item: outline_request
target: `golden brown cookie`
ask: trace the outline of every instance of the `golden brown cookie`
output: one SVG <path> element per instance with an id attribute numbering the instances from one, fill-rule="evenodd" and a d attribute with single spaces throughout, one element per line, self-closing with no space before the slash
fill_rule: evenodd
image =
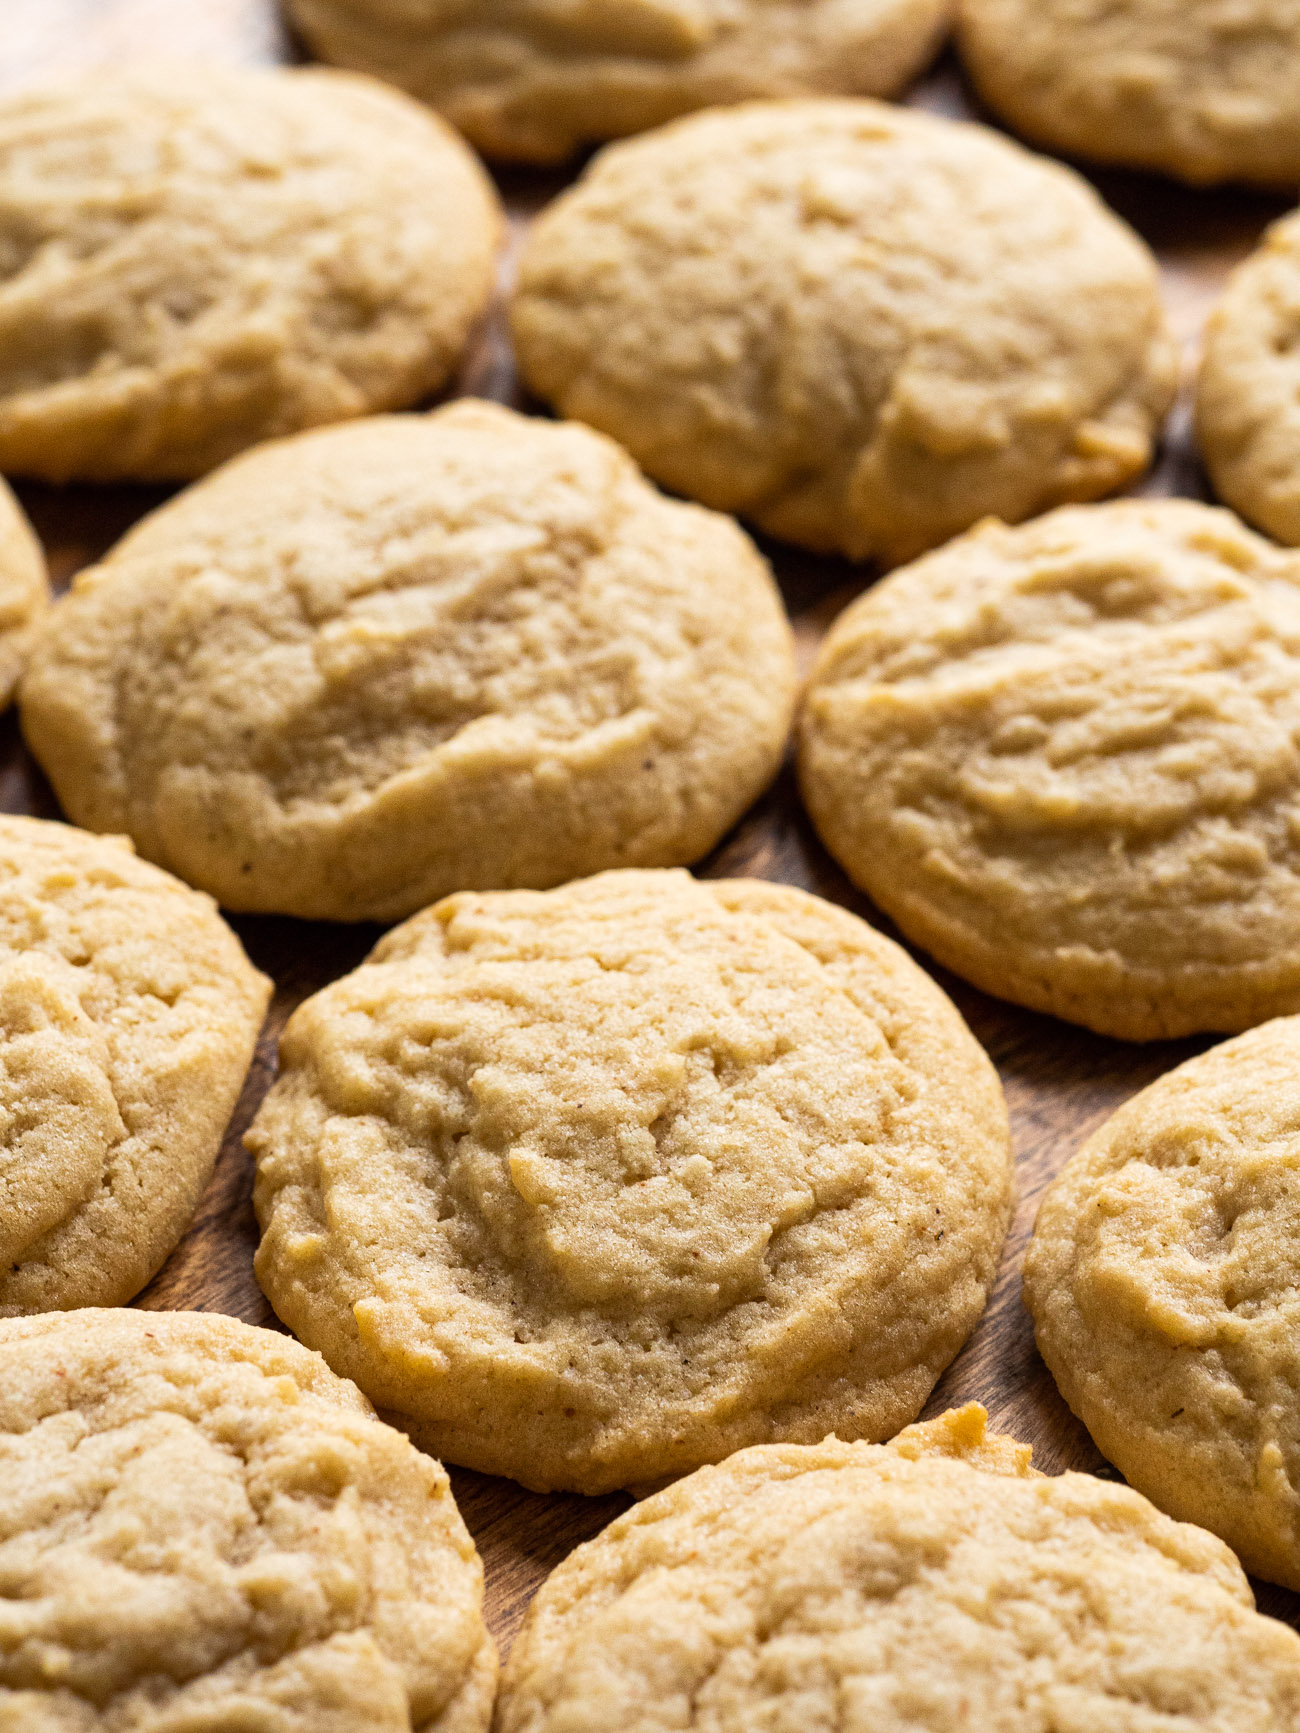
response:
<path id="1" fill-rule="evenodd" d="M 1068 1402 L 1124 1476 L 1171 1514 L 1219 1533 L 1257 1574 L 1300 1590 L 1300 1416 L 1295 1397 L 1300 1371 L 1300 1017 L 1272 1021 L 1179 1066 L 1123 1106 L 1071 1159 L 1044 1199 L 1025 1265 L 1025 1290 L 1040 1348 Z"/>
<path id="2" fill-rule="evenodd" d="M 43 552 L 37 538 L 9 488 L 0 477 L 0 709 L 10 703 L 30 649 L 35 622 L 49 606 L 50 592 Z"/>
<path id="3" fill-rule="evenodd" d="M 899 949 L 849 913 L 787 886 L 743 880 L 700 883 L 681 872 L 619 872 L 550 891 L 453 896 L 387 935 L 362 967 L 304 1004 L 282 1040 L 282 1071 L 247 1137 L 257 1158 L 258 1276 L 282 1319 L 440 1456 L 537 1487 L 599 1491 L 666 1478 L 759 1440 L 889 1436 L 912 1418 L 984 1309 L 1011 1207 L 1006 1111 L 995 1072 L 948 1000 Z"/>
<path id="4" fill-rule="evenodd" d="M 236 908 L 332 919 L 398 919 L 456 888 L 548 885 L 611 865 L 689 863 L 712 847 L 768 783 L 780 763 L 792 714 L 795 682 L 791 633 L 767 565 L 733 522 L 658 495 L 616 445 L 584 428 L 525 418 L 495 405 L 458 401 L 427 417 L 378 418 L 258 449 L 140 523 L 49 617 L 22 692 L 23 730 L 70 816 L 93 830 L 126 830 L 143 853 Z"/>
<path id="5" fill-rule="evenodd" d="M 1063 501 L 1099 498 L 1143 472 L 1173 393 L 1176 369 L 1151 253 L 1079 177 L 980 127 L 864 101 L 758 102 L 696 116 L 605 151 L 535 224 L 522 256 L 512 318 L 521 369 L 529 387 L 563 411 L 618 437 L 657 481 L 813 549 L 898 562 L 950 537 L 990 511 L 1016 521 Z"/>
<path id="6" fill-rule="evenodd" d="M 145 1285 L 180 1238 L 209 1176 L 253 1053 L 270 990 L 208 899 L 136 857 L 124 838 L 93 836 L 58 823 L 0 815 L 0 1316 L 125 1302 Z"/>
<path id="7" fill-rule="evenodd" d="M 323 58 L 384 77 L 436 106 L 486 154 L 533 162 L 559 162 L 585 145 L 645 130 L 690 110 L 757 97 L 834 94 L 893 95 L 928 62 L 950 22 L 950 0 L 473 0 L 289 0 L 289 12 L 305 37 Z"/>
<path id="8" fill-rule="evenodd" d="M 985 1433 L 985 1411 L 974 1404 L 907 1431 L 886 1447 L 840 1442 L 758 1446 L 698 1472 L 638 1505 L 564 1560 L 538 1593 L 505 1669 L 495 1724 L 498 1733 L 659 1733 L 690 1727 L 716 1733 L 835 1728 L 861 1733 L 1227 1733 L 1289 1733 L 1300 1716 L 1300 1636 L 1254 1610 L 1249 1586 L 1227 1548 L 1199 1529 L 1171 1521 L 1133 1491 L 1078 1473 L 1045 1479 L 1029 1467 L 1029 1448 Z"/>
<path id="9" fill-rule="evenodd" d="M 0 1727 L 21 1733 L 487 1733 L 497 1673 L 496 1654 L 481 1617 L 483 1569 L 454 1503 L 444 1469 L 379 1420 L 359 1393 L 294 1341 L 220 1315 L 91 1310 L 0 1322 Z"/>
<path id="10" fill-rule="evenodd" d="M 1208 1030 L 1238 1030 L 1300 1005 L 1300 560 L 1256 537 L 1227 512 L 1167 499 L 1064 509 L 1015 530 L 991 522 L 875 586 L 841 615 L 824 642 L 810 681 L 801 726 L 800 785 L 824 842 L 849 873 L 917 944 L 986 991 L 1114 1035 L 1141 1040 Z"/>
<path id="11" fill-rule="evenodd" d="M 195 65 L 95 69 L 0 99 L 0 469 L 52 479 L 187 479 L 260 439 L 417 401 L 446 381 L 490 292 L 501 219 L 497 197 L 476 160 L 447 125 L 397 92 L 357 76 L 319 70 L 237 69 Z"/>

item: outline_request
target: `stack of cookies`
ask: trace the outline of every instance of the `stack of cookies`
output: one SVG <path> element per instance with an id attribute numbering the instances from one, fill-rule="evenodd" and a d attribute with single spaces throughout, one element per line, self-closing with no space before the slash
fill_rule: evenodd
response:
<path id="1" fill-rule="evenodd" d="M 287 0 L 286 14 L 327 68 L 160 63 L 132 54 L 0 95 L 0 463 L 57 548 L 71 503 L 94 519 L 113 483 L 130 526 L 54 598 L 41 540 L 0 478 L 0 706 L 16 699 L 24 789 L 0 820 L 0 1733 L 958 1733 L 1294 1733 L 1300 1726 L 1300 1635 L 1258 1612 L 1244 1571 L 1300 1589 L 1300 214 L 1275 222 L 1209 316 L 1191 420 L 1218 505 L 1147 483 L 1181 379 L 1180 338 L 1151 248 L 1062 154 L 1204 185 L 1300 185 L 1300 16 L 1260 0 L 396 0 Z M 1068 1422 L 1001 1310 L 946 1380 L 994 1296 L 1018 1196 L 1003 1080 L 948 990 L 1001 1048 L 1021 1114 L 1034 1044 L 1101 1072 L 1132 1043 L 1229 1034 L 1223 1046 L 1146 1065 L 1147 1089 L 1055 1150 L 1023 1277 L 1042 1361 L 1115 1472 L 1041 1474 L 1014 1427 L 1051 1446 Z M 501 1670 L 498 1606 L 443 1462 L 531 1490 L 638 1500 L 554 1566 Z M 949 36 L 998 128 L 896 102 Z M 509 164 L 556 172 L 555 192 L 503 267 Z M 583 1522 L 525 1499 L 554 1537 Z M 1021 1410 L 1006 1431 L 963 1393 Z M 235 1273 L 204 1285 L 197 1247 Z"/>

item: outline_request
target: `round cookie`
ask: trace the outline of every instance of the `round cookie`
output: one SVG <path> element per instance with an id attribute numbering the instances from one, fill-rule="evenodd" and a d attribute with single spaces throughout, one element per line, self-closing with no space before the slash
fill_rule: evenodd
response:
<path id="1" fill-rule="evenodd" d="M 889 1436 L 913 1418 L 980 1315 L 993 1280 L 1011 1202 L 1006 1106 L 994 1071 L 947 998 L 898 948 L 849 913 L 787 886 L 750 881 L 698 882 L 682 872 L 623 871 L 550 891 L 453 896 L 387 935 L 361 968 L 305 1003 L 282 1040 L 281 1073 L 246 1139 L 257 1158 L 258 1276 L 281 1318 L 439 1456 L 531 1486 L 597 1492 L 660 1480 L 759 1440 Z"/>
<path id="2" fill-rule="evenodd" d="M 497 1675 L 496 1654 L 481 1617 L 483 1570 L 440 1466 L 379 1420 L 359 1393 L 294 1341 L 216 1314 L 89 1310 L 0 1323 L 0 1726 L 35 1733 L 237 1732 L 242 1733 L 487 1733 Z"/>
<path id="3" fill-rule="evenodd" d="M 606 151 L 536 222 L 523 253 L 512 319 L 521 369 L 530 387 L 562 410 L 619 438 L 652 476 L 675 490 L 747 517 L 772 534 L 816 549 L 897 562 L 946 539 L 990 511 L 1017 520 L 1064 500 L 1097 498 L 1142 473 L 1175 385 L 1175 362 L 1150 251 L 1072 171 L 1036 158 L 985 128 L 874 103 L 826 100 L 759 103 L 697 116 Z"/>
<path id="4" fill-rule="evenodd" d="M 896 1733 L 1145 1733 L 1176 1727 L 1191 1733 L 1282 1733 L 1300 1718 L 1300 1636 L 1279 1622 L 1258 1615 L 1240 1566 L 1212 1535 L 1164 1517 L 1137 1493 L 1084 1474 L 1041 1477 L 1030 1467 L 1028 1447 L 984 1433 L 985 1412 L 974 1404 L 908 1430 L 886 1447 L 827 1440 L 811 1446 L 758 1446 L 698 1472 L 633 1508 L 563 1561 L 537 1594 L 504 1671 L 495 1724 L 497 1733 L 657 1733 L 687 1726 L 717 1733 L 825 1728 Z"/>
<path id="5" fill-rule="evenodd" d="M 1300 1364 L 1300 1017 L 1272 1021 L 1179 1066 L 1123 1106 L 1073 1156 L 1044 1199 L 1025 1265 L 1025 1298 L 1034 1317 L 1039 1347 L 1066 1399 L 1104 1452 L 1136 1487 L 1173 1515 L 1216 1531 L 1258 1575 L 1300 1590 L 1300 1417 L 1295 1400 Z"/>
<path id="6" fill-rule="evenodd" d="M 1300 213 L 1295 213 L 1269 228 L 1262 245 L 1233 274 L 1207 325 L 1197 393 L 1196 417 L 1198 444 L 1217 493 L 1246 518 L 1284 543 L 1300 545 Z"/>
<path id="7" fill-rule="evenodd" d="M 1300 1007 L 1300 559 L 1266 544 L 1225 511 L 1172 499 L 1063 509 L 1016 530 L 991 522 L 878 585 L 843 612 L 824 642 L 809 683 L 799 739 L 801 788 L 823 841 L 848 872 L 917 944 L 985 991 L 1134 1041 L 1246 1026 Z"/>
<path id="8" fill-rule="evenodd" d="M 253 451 L 143 521 L 56 607 L 39 639 L 22 692 L 23 730 L 70 816 L 93 830 L 126 830 L 144 854 L 235 908 L 331 919 L 397 920 L 456 888 L 549 885 L 609 866 L 686 864 L 712 848 L 777 771 L 792 716 L 795 682 L 791 633 L 767 565 L 733 522 L 659 496 L 615 445 L 586 429 L 525 418 L 494 405 L 459 401 L 427 417 L 381 417 Z"/>
<path id="9" fill-rule="evenodd" d="M 416 401 L 446 382 L 490 293 L 501 220 L 497 197 L 477 162 L 448 126 L 406 97 L 363 78 L 330 71 L 169 66 L 101 68 L 0 99 L 0 469 L 47 478 L 186 480 L 261 439 Z"/>
<path id="10" fill-rule="evenodd" d="M 144 1286 L 182 1236 L 209 1176 L 251 1059 L 270 991 L 208 899 L 136 857 L 124 838 L 92 836 L 64 825 L 0 814 L 0 1316 L 124 1302 Z"/>
<path id="11" fill-rule="evenodd" d="M 1300 180 L 1300 12 L 1287 0 L 1130 0 L 1121 5 L 1088 0 L 958 0 L 959 42 L 964 62 L 983 101 L 1026 136 L 1045 147 L 1113 164 L 1160 171 L 1197 185 L 1235 180 L 1290 187 Z"/>
<path id="12" fill-rule="evenodd" d="M 487 155 L 539 163 L 560 162 L 588 144 L 649 129 L 688 111 L 752 98 L 826 94 L 893 95 L 929 62 L 950 22 L 951 0 L 603 0 L 597 7 L 579 0 L 376 0 L 289 0 L 289 12 L 307 40 L 323 58 L 381 76 L 435 105 Z"/>
<path id="13" fill-rule="evenodd" d="M 35 622 L 50 604 L 50 591 L 42 549 L 12 492 L 0 477 L 0 708 L 9 705 L 29 653 Z"/>

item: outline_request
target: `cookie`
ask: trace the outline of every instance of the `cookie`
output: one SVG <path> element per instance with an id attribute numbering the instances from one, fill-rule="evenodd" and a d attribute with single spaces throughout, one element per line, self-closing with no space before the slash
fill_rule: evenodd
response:
<path id="1" fill-rule="evenodd" d="M 799 778 L 822 840 L 849 873 L 918 945 L 986 991 L 1133 1041 L 1246 1027 L 1300 1005 L 1300 558 L 1273 548 L 1224 511 L 1168 499 L 1062 509 L 1020 529 L 992 522 L 887 579 L 843 612 L 821 647 L 801 721 Z"/>
<path id="2" fill-rule="evenodd" d="M 929 62 L 950 22 L 951 0 L 604 0 L 596 6 L 573 0 L 384 0 L 289 0 L 289 11 L 306 40 L 327 60 L 377 74 L 437 107 L 488 155 L 537 163 L 561 162 L 585 145 L 645 130 L 694 109 L 759 97 L 835 94 L 893 95 Z"/>
<path id="3" fill-rule="evenodd" d="M 1144 471 L 1175 384 L 1175 362 L 1150 251 L 1071 170 L 1037 159 L 985 128 L 864 101 L 756 103 L 694 117 L 601 153 L 579 182 L 541 215 L 523 252 L 512 320 L 521 369 L 531 389 L 563 411 L 618 437 L 654 478 L 709 505 L 746 516 L 771 534 L 815 549 L 898 563 L 991 513 L 1019 520 L 1064 500 L 1100 497 Z"/>
<path id="4" fill-rule="evenodd" d="M 183 1233 L 210 1174 L 249 1064 L 271 990 L 208 900 L 135 856 L 127 842 L 31 818 L 0 815 L 0 1316 L 124 1302 L 146 1285 Z"/>
<path id="5" fill-rule="evenodd" d="M 537 1594 L 503 1675 L 496 1733 L 660 1733 L 665 1728 L 887 1730 L 891 1733 L 1136 1733 L 1176 1727 L 1190 1733 L 1282 1733 L 1300 1718 L 1300 1636 L 1254 1611 L 1250 1588 L 1228 1549 L 1202 1530 L 1168 1520 L 1135 1492 L 1076 1472 L 1049 1479 L 1032 1471 L 1028 1447 L 985 1433 L 985 1411 L 974 1404 L 907 1431 L 886 1447 L 827 1440 L 811 1446 L 760 1445 L 707 1468 L 636 1506 L 564 1560 Z"/>
<path id="6" fill-rule="evenodd" d="M 428 417 L 381 418 L 299 437 L 249 454 L 147 518 L 57 607 L 40 636 L 22 694 L 23 728 L 68 813 L 91 830 L 126 830 L 144 854 L 235 908 L 341 920 L 402 918 L 453 889 L 549 885 L 612 865 L 689 863 L 712 847 L 776 773 L 792 716 L 795 682 L 791 633 L 767 565 L 731 521 L 660 497 L 616 446 L 592 432 L 462 400 Z"/>
<path id="7" fill-rule="evenodd" d="M 1295 213 L 1269 228 L 1262 245 L 1233 273 L 1207 324 L 1197 393 L 1196 428 L 1201 453 L 1218 495 L 1251 522 L 1286 544 L 1300 544 L 1300 213 Z"/>
<path id="8" fill-rule="evenodd" d="M 417 401 L 447 381 L 491 290 L 501 219 L 498 200 L 480 166 L 448 126 L 406 97 L 358 76 L 319 70 L 237 69 L 198 65 L 94 70 L 0 99 L 0 470 L 49 478 L 187 480 L 261 439 Z"/>
<path id="9" fill-rule="evenodd" d="M 1300 1017 L 1272 1021 L 1181 1065 L 1124 1105 L 1072 1158 L 1043 1200 L 1025 1267 L 1025 1291 L 1041 1351 L 1067 1401 L 1126 1479 L 1172 1515 L 1215 1531 L 1261 1576 L 1300 1590 L 1300 1418 L 1294 1398 L 1300 1372 Z"/>
<path id="10" fill-rule="evenodd" d="M 35 622 L 50 604 L 50 591 L 42 549 L 12 492 L 0 477 L 0 708 L 9 705 L 29 652 Z"/>
<path id="11" fill-rule="evenodd" d="M 958 0 L 959 46 L 981 99 L 1025 136 L 1049 148 L 1112 164 L 1155 170 L 1197 185 L 1236 180 L 1290 188 L 1300 179 L 1300 14 L 1292 4 L 1269 0 L 1130 0 L 1121 5 L 1075 0 Z"/>
<path id="12" fill-rule="evenodd" d="M 849 913 L 787 886 L 749 881 L 699 882 L 681 872 L 620 871 L 549 891 L 451 897 L 386 936 L 361 968 L 305 1003 L 282 1039 L 280 1075 L 246 1138 L 257 1159 L 258 1277 L 281 1318 L 439 1456 L 543 1490 L 602 1491 L 661 1480 L 760 1440 L 889 1436 L 911 1420 L 980 1315 L 994 1277 L 1011 1201 L 1007 1117 L 997 1076 L 948 999 L 900 950 Z"/>
<path id="13" fill-rule="evenodd" d="M 218 1314 L 92 1310 L 0 1323 L 0 1725 L 27 1733 L 255 1732 L 278 1733 L 487 1733 L 497 1673 L 496 1653 L 481 1616 L 483 1569 L 455 1505 L 444 1469 L 379 1420 L 358 1392 L 295 1342 Z"/>

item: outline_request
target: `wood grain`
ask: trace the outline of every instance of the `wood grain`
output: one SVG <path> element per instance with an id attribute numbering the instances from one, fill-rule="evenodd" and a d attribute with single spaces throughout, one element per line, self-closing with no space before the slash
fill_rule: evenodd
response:
<path id="1" fill-rule="evenodd" d="M 973 1397 L 987 1404 L 994 1425 L 1033 1443 L 1039 1466 L 1051 1472 L 1073 1467 L 1113 1475 L 1061 1400 L 1037 1353 L 1019 1296 L 1021 1259 L 1041 1190 L 1083 1138 L 1126 1098 L 1207 1042 L 1127 1046 L 994 1001 L 928 965 L 951 994 L 1000 1070 L 1010 1103 L 1021 1199 L 989 1311 L 926 1405 L 928 1414 Z M 144 1307 L 217 1309 L 269 1327 L 279 1327 L 252 1274 L 256 1229 L 251 1207 L 251 1166 L 239 1140 L 274 1072 L 276 1039 L 290 1011 L 308 994 L 357 964 L 377 931 L 249 917 L 233 922 L 253 958 L 278 984 L 272 1011 L 214 1176 L 187 1236 L 137 1303 Z M 295 48 L 269 0 L 0 0 L 0 88 L 12 88 L 56 68 L 166 55 L 232 62 L 296 58 Z M 1108 173 L 1094 178 L 1103 195 L 1146 236 L 1160 257 L 1168 300 L 1191 367 L 1201 326 L 1227 272 L 1284 206 L 1243 192 L 1197 193 L 1141 176 Z M 453 1469 L 456 1494 L 486 1562 L 488 1617 L 499 1640 L 507 1645 L 536 1586 L 576 1543 L 598 1531 L 627 1501 L 529 1494 L 506 1481 Z M 889 924 L 851 888 L 814 837 L 787 772 L 700 870 L 706 874 L 749 875 L 797 884 L 849 907 L 889 932 Z M 166 494 L 158 489 L 23 487 L 18 490 L 47 548 L 56 582 L 64 583 Z M 767 544 L 805 659 L 840 608 L 870 580 L 870 572 Z M 456 390 L 522 403 L 499 303 L 471 347 Z M 12 716 L 0 719 L 0 810 L 58 816 L 48 785 L 23 749 Z M 1205 483 L 1191 444 L 1185 392 L 1156 466 L 1138 491 L 1204 497 Z M 511 245 L 502 267 L 503 292 L 529 219 L 565 182 L 557 175 L 508 172 L 497 177 L 512 216 Z M 945 61 L 908 99 L 953 116 L 978 114 L 953 64 Z M 1260 1607 L 1300 1627 L 1300 1596 L 1256 1584 Z"/>

